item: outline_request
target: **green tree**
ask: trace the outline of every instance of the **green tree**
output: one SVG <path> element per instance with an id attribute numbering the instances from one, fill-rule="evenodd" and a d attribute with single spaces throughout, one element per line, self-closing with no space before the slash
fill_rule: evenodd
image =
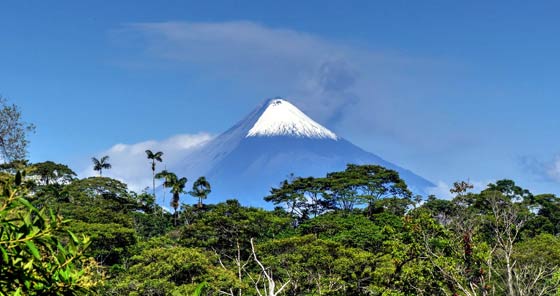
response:
<path id="1" fill-rule="evenodd" d="M 83 179 L 75 180 L 64 188 L 64 195 L 65 199 L 77 205 L 80 204 L 86 204 L 90 205 L 94 203 L 98 204 L 107 205 L 114 203 L 112 206 L 114 211 L 120 211 L 124 209 L 129 209 L 136 206 L 136 200 L 134 200 L 132 194 L 130 193 L 126 184 L 114 179 L 106 177 L 91 177 Z"/>
<path id="2" fill-rule="evenodd" d="M 263 198 L 266 202 L 271 202 L 276 205 L 282 205 L 288 212 L 290 216 L 295 219 L 294 227 L 297 226 L 297 219 L 304 219 L 306 216 L 306 206 L 307 201 L 305 196 L 305 192 L 298 188 L 297 184 L 294 184 L 294 179 L 290 180 L 285 180 L 280 184 L 279 188 L 272 188 L 269 195 Z"/>
<path id="3" fill-rule="evenodd" d="M 8 174 L 15 175 L 18 171 L 23 172 L 29 171 L 30 165 L 29 161 L 24 159 L 25 160 L 14 160 L 9 162 L 1 163 L 0 166 L 0 171 L 1 171 Z"/>
<path id="4" fill-rule="evenodd" d="M 405 183 L 399 176 L 398 172 L 376 165 L 361 165 L 349 164 L 345 171 L 329 173 L 327 179 L 328 188 L 334 201 L 342 205 L 345 210 L 351 210 L 355 204 L 365 204 L 368 209 L 368 214 L 372 215 L 375 204 L 382 199 L 387 198 L 398 198 L 410 200 L 412 196 Z"/>
<path id="5" fill-rule="evenodd" d="M 486 190 L 491 191 L 497 191 L 503 194 L 504 196 L 513 201 L 524 201 L 531 200 L 533 197 L 532 193 L 529 190 L 521 188 L 520 186 L 517 186 L 513 180 L 506 179 L 502 179 L 497 181 L 493 183 L 488 184 Z"/>
<path id="6" fill-rule="evenodd" d="M 398 172 L 376 165 L 355 165 L 349 164 L 346 170 L 349 174 L 360 178 L 365 181 L 362 190 L 361 200 L 366 203 L 369 208 L 377 201 L 384 198 L 399 198 L 410 199 L 412 195 L 405 182 L 399 176 Z"/>
<path id="7" fill-rule="evenodd" d="M 313 234 L 322 239 L 335 241 L 344 244 L 344 246 L 358 248 L 370 251 L 375 253 L 382 251 L 382 247 L 385 240 L 389 239 L 388 233 L 382 228 L 390 226 L 390 223 L 379 224 L 369 219 L 362 213 L 329 212 L 300 224 L 297 229 L 297 233 L 302 235 Z M 400 221 L 400 216 L 395 218 Z"/>
<path id="8" fill-rule="evenodd" d="M 206 199 L 209 194 L 211 191 L 211 186 L 204 176 L 200 176 L 193 184 L 192 191 L 189 192 L 190 195 L 196 198 L 198 198 L 198 207 L 201 208 L 202 206 L 202 200 Z"/>
<path id="9" fill-rule="evenodd" d="M 470 285 L 469 276 L 479 271 L 472 268 L 465 268 L 463 250 L 463 243 L 460 232 L 455 239 L 455 233 L 447 229 L 430 217 L 429 212 L 422 208 L 401 218 L 402 226 L 390 230 L 391 235 L 384 242 L 385 253 L 389 255 L 393 265 L 393 269 L 385 286 L 388 289 L 400 292 L 393 295 L 485 295 L 464 293 L 468 288 L 479 289 L 479 281 L 474 285 Z M 483 253 L 482 249 L 470 256 L 479 259 L 479 253 Z"/>
<path id="10" fill-rule="evenodd" d="M 516 290 L 520 291 L 519 295 L 553 295 L 557 291 L 560 286 L 560 278 L 558 275 L 560 264 L 560 238 L 550 234 L 541 234 L 535 237 L 519 243 L 515 245 L 514 259 L 516 264 L 515 269 L 515 286 Z"/>
<path id="11" fill-rule="evenodd" d="M 159 172 L 153 176 L 157 179 L 163 179 L 163 184 L 161 185 L 165 188 L 170 188 L 172 183 L 176 179 L 176 175 L 166 170 L 163 170 Z M 162 204 L 165 204 L 165 189 L 163 192 L 163 197 Z M 163 215 L 163 207 L 162 209 L 162 217 Z"/>
<path id="12" fill-rule="evenodd" d="M 321 214 L 334 208 L 334 205 L 331 198 L 325 198 L 328 185 L 325 178 L 305 177 L 307 178 L 298 177 L 283 181 L 280 188 L 271 188 L 271 195 L 264 197 L 265 201 L 271 201 L 275 204 L 284 204 L 291 214 L 295 218 L 294 227 L 298 223 L 306 220 L 311 217 L 316 217 Z"/>
<path id="13" fill-rule="evenodd" d="M 437 220 L 440 224 L 444 225 L 448 225 L 457 214 L 458 208 L 455 203 L 449 200 L 438 199 L 434 196 L 430 195 L 427 199 L 425 203 L 419 209 L 424 209 L 429 211 L 432 217 Z"/>
<path id="14" fill-rule="evenodd" d="M 40 210 L 33 206 L 17 189 L 13 189 L 8 183 L 2 187 L 4 194 L 0 196 L 0 295 L 85 295 L 92 294 L 101 279 L 96 273 L 97 263 L 82 256 L 91 241 L 87 237 L 79 238 L 71 232 L 66 232 L 68 221 L 46 208 Z M 18 186 L 22 182 L 16 178 L 15 182 Z"/>
<path id="15" fill-rule="evenodd" d="M 352 176 L 351 173 L 344 171 L 339 172 L 334 172 L 328 173 L 325 182 L 324 180 L 325 187 L 324 187 L 327 197 L 332 203 L 337 210 L 341 210 L 351 212 L 360 201 L 360 189 L 364 184 L 364 180 L 355 176 Z"/>
<path id="16" fill-rule="evenodd" d="M 64 216 L 73 220 L 70 228 L 74 233 L 88 235 L 92 240 L 92 246 L 87 253 L 101 263 L 108 266 L 120 263 L 130 255 L 129 249 L 137 242 L 136 229 L 143 227 L 140 220 L 134 220 L 135 215 L 140 215 L 144 207 L 143 201 L 138 199 L 136 194 L 128 190 L 127 185 L 117 180 L 105 177 L 92 177 L 84 179 L 76 180 L 65 186 L 61 195 L 61 199 L 52 202 L 49 206 L 58 208 Z"/>
<path id="17" fill-rule="evenodd" d="M 234 273 L 220 266 L 218 256 L 211 252 L 193 248 L 188 248 L 172 244 L 163 244 L 155 241 L 155 245 L 143 248 L 139 253 L 131 258 L 130 267 L 117 277 L 116 281 L 111 282 L 106 287 L 105 294 L 112 295 L 192 295 L 197 289 L 200 283 L 206 282 L 208 295 L 217 295 L 222 294 L 229 295 L 230 289 L 242 287 L 242 283 L 239 282 Z"/>
<path id="18" fill-rule="evenodd" d="M 369 215 L 373 214 L 375 206 L 392 210 L 400 210 L 412 204 L 411 199 L 412 194 L 403 180 L 399 177 L 398 172 L 375 165 L 359 165 L 349 164 L 344 171 L 328 173 L 325 178 L 319 178 L 309 177 L 305 178 L 299 177 L 283 181 L 279 188 L 272 188 L 270 194 L 263 199 L 267 201 L 284 205 L 292 215 L 298 216 L 299 220 L 304 220 L 309 217 L 314 217 L 331 210 L 340 210 L 351 212 L 356 206 L 363 205 L 367 206 Z M 389 199 L 386 201 L 379 203 L 380 199 Z"/>
<path id="19" fill-rule="evenodd" d="M 339 243 L 327 240 L 318 239 L 311 235 L 271 240 L 257 246 L 257 252 L 263 264 L 270 267 L 269 273 L 274 275 L 278 282 L 290 283 L 287 287 L 289 295 L 381 295 L 379 290 L 383 290 L 383 285 L 391 271 L 391 264 L 387 257 L 378 257 L 371 253 L 358 249 L 346 247 Z"/>
<path id="20" fill-rule="evenodd" d="M 155 175 L 156 167 L 156 161 L 158 162 L 162 162 L 162 160 L 163 152 L 159 151 L 155 153 L 154 153 L 150 150 L 146 150 L 145 152 L 147 156 L 148 159 L 151 160 L 151 165 L 153 180 L 153 186 L 152 186 L 154 198 L 156 197 L 155 181 L 156 177 Z"/>
<path id="21" fill-rule="evenodd" d="M 262 209 L 241 206 L 237 200 L 230 200 L 214 205 L 210 205 L 201 209 L 195 209 L 198 215 L 196 219 L 192 219 L 188 224 L 181 228 L 181 244 L 191 247 L 199 247 L 215 251 L 223 258 L 238 258 L 238 250 L 244 259 L 249 257 L 250 244 L 249 243 L 251 238 L 260 239 L 268 239 L 273 238 L 279 235 L 289 227 L 291 219 L 285 214 L 266 211 Z M 236 248 L 239 244 L 240 249 Z"/>
<path id="22" fill-rule="evenodd" d="M 47 186 L 53 183 L 58 184 L 66 184 L 72 181 L 76 177 L 76 173 L 67 166 L 62 164 L 55 163 L 51 161 L 46 161 L 44 162 L 36 163 L 31 165 L 29 176 L 37 176 L 42 184 Z"/>
<path id="23" fill-rule="evenodd" d="M 105 169 L 111 169 L 112 166 L 109 162 L 108 164 L 109 156 L 104 156 L 99 159 L 92 157 L 92 161 L 94 166 L 93 168 L 95 171 L 99 171 L 100 176 L 102 176 L 102 171 Z"/>
<path id="24" fill-rule="evenodd" d="M 27 133 L 34 131 L 35 127 L 31 124 L 22 121 L 20 108 L 14 104 L 10 105 L 4 98 L 0 97 L 0 156 L 3 162 L 10 162 L 16 160 L 23 160 L 27 154 L 27 147 L 29 143 L 27 139 Z"/>
<path id="25" fill-rule="evenodd" d="M 28 160 L 15 160 L 9 162 L 0 164 L 0 181 L 7 184 L 13 181 L 14 176 L 20 175 L 22 177 L 22 184 L 25 188 L 30 190 L 34 188 L 37 182 L 29 178 L 24 178 L 31 173 L 31 168 L 30 164 Z"/>
<path id="26" fill-rule="evenodd" d="M 186 186 L 187 181 L 188 181 L 186 177 L 181 177 L 183 178 L 178 178 L 173 182 L 171 186 L 172 200 L 170 205 L 172 206 L 176 214 L 180 201 L 180 195 L 186 193 L 184 190 Z"/>
<path id="27" fill-rule="evenodd" d="M 532 236 L 542 233 L 549 233 L 553 235 L 557 235 L 560 234 L 560 198 L 553 194 L 539 194 L 541 195 L 536 195 L 526 202 L 527 207 L 535 214 L 527 221 L 527 225 L 525 231 L 527 235 Z"/>
<path id="28" fill-rule="evenodd" d="M 177 210 L 179 206 L 180 200 L 180 195 L 187 193 L 184 191 L 187 181 L 188 181 L 186 177 L 178 178 L 176 174 L 170 172 L 165 171 L 157 174 L 161 177 L 165 179 L 164 186 L 170 188 L 170 192 L 172 195 L 172 199 L 170 204 L 174 211 L 175 221 L 175 225 L 177 222 Z"/>

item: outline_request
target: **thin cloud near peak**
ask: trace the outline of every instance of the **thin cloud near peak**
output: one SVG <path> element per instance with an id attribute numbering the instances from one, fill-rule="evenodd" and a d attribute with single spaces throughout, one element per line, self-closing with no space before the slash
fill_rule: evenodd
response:
<path id="1" fill-rule="evenodd" d="M 152 185 L 152 174 L 149 160 L 147 159 L 145 151 L 149 149 L 155 152 L 161 150 L 164 154 L 162 163 L 158 163 L 158 170 L 163 170 L 166 166 L 175 164 L 179 161 L 192 150 L 202 146 L 214 137 L 213 135 L 205 132 L 194 134 L 180 134 L 160 141 L 152 140 L 129 144 L 116 144 L 108 149 L 97 154 L 102 155 L 106 155 L 110 156 L 109 163 L 112 163 L 112 168 L 103 173 L 104 175 L 126 182 L 131 190 L 138 192 Z M 97 174 L 91 168 L 83 169 L 82 176 L 93 176 Z"/>

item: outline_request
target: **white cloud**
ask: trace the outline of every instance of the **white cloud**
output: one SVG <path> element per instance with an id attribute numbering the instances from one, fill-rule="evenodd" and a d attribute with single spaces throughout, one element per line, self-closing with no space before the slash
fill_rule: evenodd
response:
<path id="1" fill-rule="evenodd" d="M 356 54 L 350 54 L 352 49 L 310 34 L 285 29 L 271 28 L 256 23 L 243 21 L 216 23 L 169 22 L 155 23 L 140 23 L 127 25 L 127 33 L 139 33 L 145 38 L 147 51 L 154 56 L 170 60 L 183 62 L 190 65 L 202 65 L 205 71 L 213 70 L 226 78 L 245 79 L 251 83 L 258 81 L 281 86 L 280 94 L 289 96 L 309 111 L 314 118 L 325 123 L 338 115 L 344 105 L 352 102 L 356 96 L 349 93 L 358 73 L 349 65 L 360 63 L 355 60 Z M 269 89 L 280 89 L 272 85 Z M 278 95 L 274 92 L 271 96 Z"/>
<path id="2" fill-rule="evenodd" d="M 142 32 L 148 38 L 147 42 L 148 50 L 152 53 L 169 59 L 214 65 L 237 64 L 241 62 L 248 67 L 260 67 L 265 63 L 277 70 L 287 65 L 270 59 L 274 56 L 284 62 L 288 60 L 310 64 L 317 60 L 318 55 L 330 55 L 337 51 L 336 46 L 312 35 L 291 30 L 270 28 L 252 22 L 238 21 L 233 22 L 211 23 L 176 22 L 144 23 L 131 24 L 126 27 L 132 31 Z"/>
<path id="3" fill-rule="evenodd" d="M 440 199 L 451 199 L 454 197 L 453 196 L 450 192 L 451 186 L 448 184 L 442 181 L 438 181 L 435 187 L 432 187 L 428 188 L 428 194 L 433 195 Z"/>
<path id="4" fill-rule="evenodd" d="M 107 150 L 98 153 L 99 156 L 107 155 L 110 157 L 109 162 L 113 167 L 109 170 L 104 171 L 104 175 L 120 180 L 128 184 L 129 189 L 139 192 L 145 188 L 151 186 L 152 182 L 151 162 L 147 159 L 145 151 L 148 149 L 154 152 L 161 151 L 164 153 L 162 163 L 157 163 L 157 171 L 161 170 L 167 166 L 171 166 L 177 163 L 187 154 L 195 148 L 199 147 L 214 137 L 207 133 L 199 133 L 197 134 L 185 134 L 177 135 L 161 141 L 152 140 L 131 144 L 116 144 Z M 90 168 L 81 173 L 82 176 L 92 176 L 98 174 Z"/>

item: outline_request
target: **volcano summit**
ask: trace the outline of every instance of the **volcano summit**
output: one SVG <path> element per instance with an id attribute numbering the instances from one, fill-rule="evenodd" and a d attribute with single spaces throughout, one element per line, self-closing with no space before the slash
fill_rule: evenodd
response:
<path id="1" fill-rule="evenodd" d="M 389 162 L 372 153 L 367 152 L 338 136 L 309 117 L 288 101 L 278 98 L 265 101 L 244 119 L 222 134 L 211 140 L 185 157 L 171 169 L 182 175 L 186 175 L 191 180 L 203 175 L 213 184 L 211 198 L 220 200 L 236 198 L 245 204 L 258 206 L 263 204 L 263 197 L 267 195 L 272 187 L 276 186 L 289 175 L 322 177 L 328 172 L 344 170 L 348 163 L 359 164 L 376 164 L 398 171 L 414 193 L 425 194 L 427 188 L 435 186 L 433 183 L 407 170 Z"/>
<path id="2" fill-rule="evenodd" d="M 246 137 L 256 137 L 263 136 L 267 137 L 280 136 L 289 136 L 314 139 L 330 139 L 337 140 L 337 136 L 332 132 L 314 121 L 289 102 L 281 99 L 273 99 L 268 106 L 260 116 L 252 128 L 248 132 Z"/>

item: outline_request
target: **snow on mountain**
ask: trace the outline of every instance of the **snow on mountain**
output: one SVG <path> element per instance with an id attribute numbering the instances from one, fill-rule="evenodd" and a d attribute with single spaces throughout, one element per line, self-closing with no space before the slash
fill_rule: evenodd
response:
<path id="1" fill-rule="evenodd" d="M 337 140 L 338 138 L 334 133 L 319 124 L 310 118 L 289 102 L 282 99 L 275 99 L 270 102 L 265 110 L 254 125 L 248 132 L 246 137 L 250 137 L 263 136 L 267 137 L 276 136 L 291 136 L 307 138 L 322 139 L 328 139 Z"/>
<path id="2" fill-rule="evenodd" d="M 290 174 L 305 177 L 310 176 L 321 177 L 330 172 L 344 170 L 347 164 L 377 164 L 397 171 L 415 194 L 425 194 L 434 184 L 406 169 L 387 161 L 372 153 L 365 151 L 333 133 L 310 118 L 288 101 L 276 98 L 264 102 L 234 126 L 197 149 L 184 156 L 182 160 L 167 168 L 183 176 L 187 176 L 190 183 L 200 176 L 206 176 L 212 186 L 211 200 L 215 202 L 231 198 L 237 198 L 244 204 L 256 206 L 264 206 L 263 197 L 269 193 L 271 187 L 275 187 Z"/>

